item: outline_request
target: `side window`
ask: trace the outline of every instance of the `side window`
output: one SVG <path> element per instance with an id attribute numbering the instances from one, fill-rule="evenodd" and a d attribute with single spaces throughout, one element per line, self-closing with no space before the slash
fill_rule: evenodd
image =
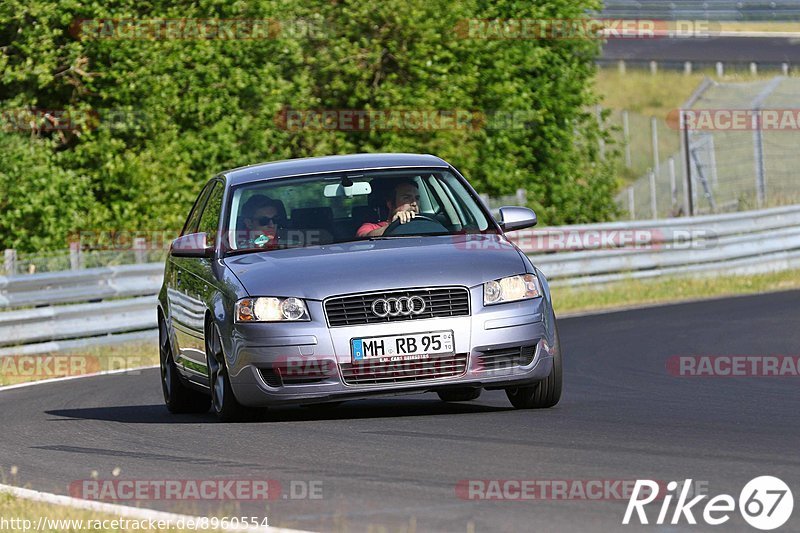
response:
<path id="1" fill-rule="evenodd" d="M 216 181 L 206 203 L 199 221 L 198 231 L 207 233 L 209 237 L 208 244 L 215 244 L 217 236 L 221 212 L 223 195 L 224 190 L 219 182 Z"/>
<path id="2" fill-rule="evenodd" d="M 197 231 L 198 225 L 201 213 L 209 192 L 211 189 L 213 184 L 209 182 L 203 189 L 199 195 L 193 207 L 181 232 L 181 236 L 198 232 Z"/>

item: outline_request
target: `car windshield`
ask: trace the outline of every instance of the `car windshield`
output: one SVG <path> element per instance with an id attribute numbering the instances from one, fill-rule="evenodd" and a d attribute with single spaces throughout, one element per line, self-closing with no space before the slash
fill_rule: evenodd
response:
<path id="1" fill-rule="evenodd" d="M 226 229 L 229 233 L 229 253 L 236 253 L 322 245 L 374 238 L 385 239 L 418 236 L 495 233 L 496 229 L 474 195 L 457 176 L 446 170 L 363 171 L 265 180 L 235 187 L 231 196 L 228 223 Z M 389 224 L 397 210 L 413 211 L 415 216 L 411 222 Z M 371 228 L 387 226 L 380 237 L 367 236 Z"/>

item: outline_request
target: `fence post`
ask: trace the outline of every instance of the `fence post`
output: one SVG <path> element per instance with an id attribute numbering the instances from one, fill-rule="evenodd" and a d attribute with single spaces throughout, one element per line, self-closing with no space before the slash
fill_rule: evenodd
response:
<path id="1" fill-rule="evenodd" d="M 754 113 L 752 117 L 753 127 L 753 144 L 755 168 L 757 207 L 761 208 L 765 201 L 766 192 L 765 173 L 765 169 L 763 155 L 763 138 L 761 126 L 761 121 L 758 113 Z"/>
<path id="2" fill-rule="evenodd" d="M 722 77 L 724 74 L 724 67 L 722 62 L 716 62 L 716 73 L 718 77 Z"/>
<path id="3" fill-rule="evenodd" d="M 619 60 L 618 63 L 618 67 L 619 73 L 624 75 L 626 72 L 626 64 L 624 60 Z"/>
<path id="4" fill-rule="evenodd" d="M 650 197 L 652 219 L 658 219 L 657 205 L 656 190 L 656 182 L 655 173 L 651 170 L 649 173 Z"/>
<path id="5" fill-rule="evenodd" d="M 684 159 L 684 191 L 685 195 L 684 202 L 687 216 L 694 216 L 694 206 L 692 185 L 691 156 L 691 148 L 689 130 L 686 120 L 685 111 L 681 109 L 680 118 L 680 126 L 682 130 L 681 142 L 682 148 L 682 152 Z"/>
<path id="6" fill-rule="evenodd" d="M 691 61 L 687 61 L 685 62 L 684 63 L 684 74 L 687 75 L 691 75 L 692 73 L 692 66 L 693 66 Z"/>
<path id="7" fill-rule="evenodd" d="M 675 164 L 674 159 L 671 155 L 668 160 L 668 165 L 670 185 L 671 205 L 671 209 L 673 216 L 676 210 L 677 202 L 677 184 L 676 179 Z"/>
<path id="8" fill-rule="evenodd" d="M 522 188 L 518 188 L 516 192 L 517 205 L 522 206 L 526 206 L 527 204 L 527 193 L 526 189 Z"/>
<path id="9" fill-rule="evenodd" d="M 601 133 L 601 135 L 598 140 L 599 151 L 601 159 L 605 159 L 605 141 L 602 137 L 603 126 L 602 115 L 602 108 L 599 104 L 596 107 L 596 117 L 598 128 Z"/>
<path id="10" fill-rule="evenodd" d="M 70 242 L 69 245 L 70 269 L 73 270 L 77 270 L 82 267 L 81 262 L 81 255 L 80 242 Z"/>
<path id="11" fill-rule="evenodd" d="M 5 249 L 4 254 L 4 267 L 6 276 L 12 276 L 16 275 L 17 263 L 17 253 L 15 249 Z"/>
<path id="12" fill-rule="evenodd" d="M 775 76 L 767 85 L 751 102 L 751 108 L 754 112 L 752 114 L 753 144 L 755 168 L 756 190 L 757 203 L 758 207 L 762 207 L 766 200 L 767 191 L 766 186 L 766 177 L 764 157 L 763 136 L 761 116 L 761 112 L 764 103 L 769 96 L 785 79 L 780 76 Z"/>
<path id="13" fill-rule="evenodd" d="M 650 61 L 649 66 L 651 75 L 656 75 L 658 70 L 658 65 L 656 61 Z"/>
<path id="14" fill-rule="evenodd" d="M 137 237 L 133 239 L 133 248 L 135 256 L 135 263 L 140 264 L 145 263 L 146 257 L 146 247 L 147 249 L 146 239 L 143 237 Z"/>
<path id="15" fill-rule="evenodd" d="M 789 74 L 789 64 L 784 62 L 781 66 L 782 73 L 784 76 L 788 76 Z"/>
<path id="16" fill-rule="evenodd" d="M 630 218 L 631 220 L 635 220 L 635 205 L 634 190 L 633 186 L 628 186 L 628 199 Z"/>
<path id="17" fill-rule="evenodd" d="M 630 141 L 629 116 L 627 109 L 622 111 L 623 133 L 623 138 L 625 157 L 625 163 L 627 168 L 631 168 L 632 164 Z"/>
<path id="18" fill-rule="evenodd" d="M 751 62 L 750 65 L 750 73 L 752 76 L 756 76 L 758 74 L 758 70 L 757 63 L 755 62 Z"/>
<path id="19" fill-rule="evenodd" d="M 653 171 L 660 179 L 659 147 L 658 146 L 658 121 L 656 117 L 651 117 L 651 138 L 652 142 L 653 162 Z"/>

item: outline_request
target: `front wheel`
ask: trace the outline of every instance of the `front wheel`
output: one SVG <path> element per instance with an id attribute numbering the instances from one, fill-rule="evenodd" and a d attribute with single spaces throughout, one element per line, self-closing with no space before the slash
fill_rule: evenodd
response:
<path id="1" fill-rule="evenodd" d="M 210 399 L 207 395 L 189 388 L 181 380 L 173 358 L 171 345 L 164 318 L 159 318 L 159 348 L 162 392 L 167 409 L 172 413 L 204 413 L 209 410 Z"/>
<path id="2" fill-rule="evenodd" d="M 252 416 L 254 411 L 241 405 L 235 397 L 230 380 L 220 337 L 216 327 L 212 324 L 208 324 L 206 331 L 206 354 L 209 384 L 211 395 L 211 406 L 220 421 L 225 422 L 242 421 Z"/>
<path id="3" fill-rule="evenodd" d="M 553 366 L 549 375 L 543 380 L 531 386 L 519 387 L 512 387 L 505 389 L 507 397 L 513 406 L 518 409 L 526 409 L 549 408 L 555 406 L 560 400 L 562 389 L 562 353 L 560 340 L 557 329 L 555 336 L 556 342 L 556 348 L 553 355 Z"/>

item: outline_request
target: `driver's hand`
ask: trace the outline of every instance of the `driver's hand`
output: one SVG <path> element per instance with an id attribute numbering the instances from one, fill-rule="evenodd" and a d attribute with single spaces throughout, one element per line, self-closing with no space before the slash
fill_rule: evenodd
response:
<path id="1" fill-rule="evenodd" d="M 408 222 L 416 216 L 416 212 L 409 210 L 403 210 L 395 213 L 391 221 L 399 220 L 400 224 L 404 224 Z"/>

